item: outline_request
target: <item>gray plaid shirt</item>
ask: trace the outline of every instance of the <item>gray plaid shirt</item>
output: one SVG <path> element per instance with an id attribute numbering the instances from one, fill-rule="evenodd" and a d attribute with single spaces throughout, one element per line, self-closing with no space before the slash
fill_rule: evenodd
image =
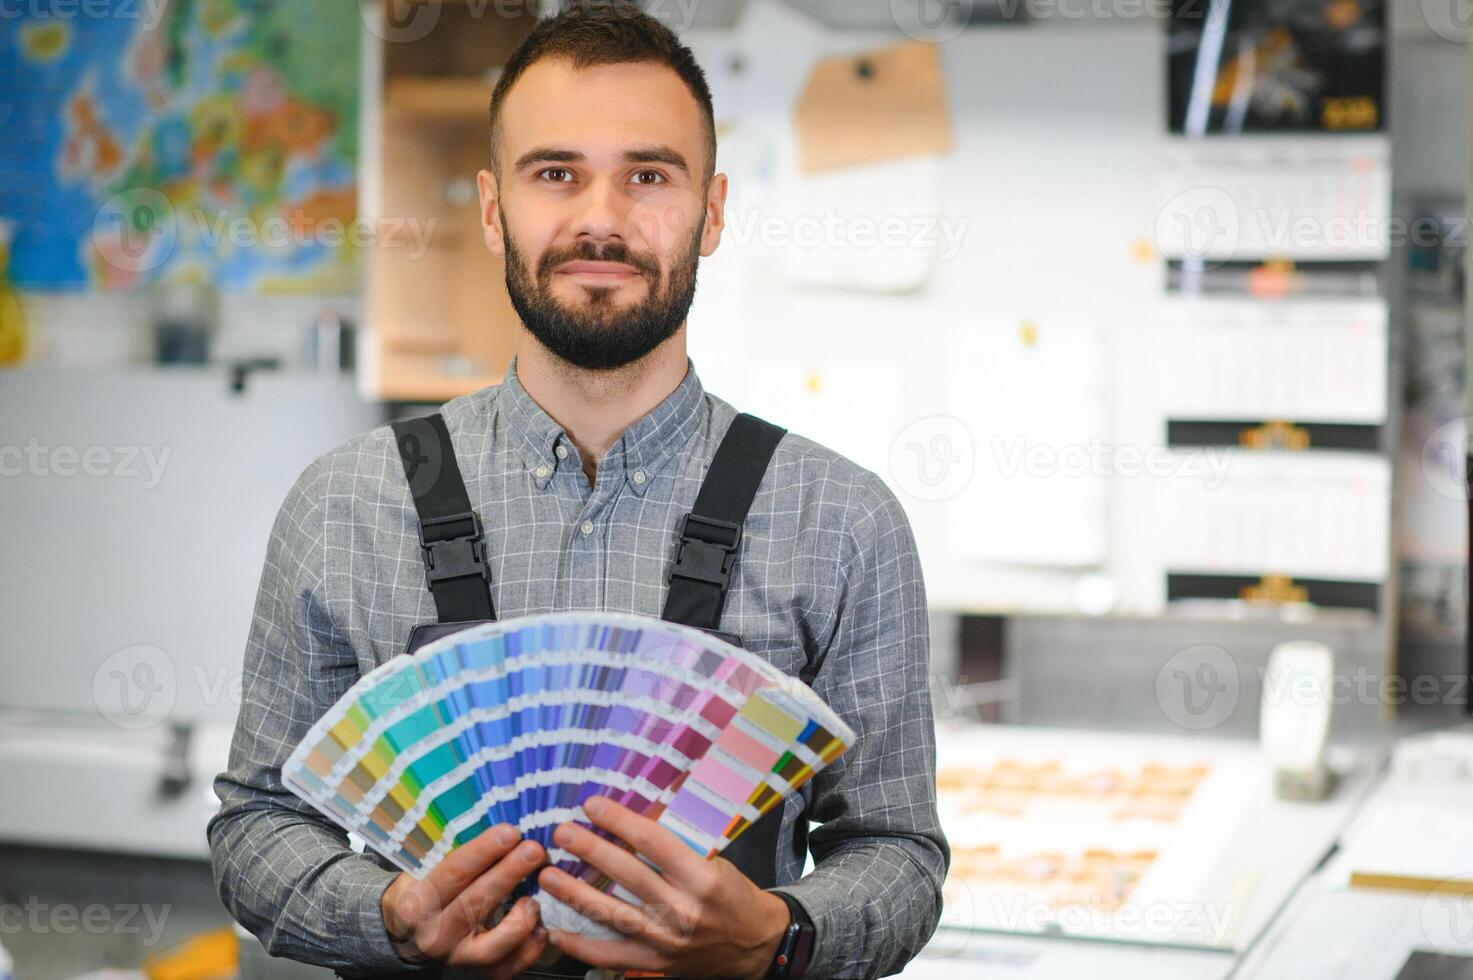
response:
<path id="1" fill-rule="evenodd" d="M 922 573 L 906 515 L 880 478 L 807 439 L 789 433 L 779 445 L 750 512 L 721 625 L 750 650 L 796 676 L 811 653 L 825 657 L 813 687 L 857 732 L 858 743 L 785 804 L 777 870 L 780 889 L 798 900 L 816 923 L 817 943 L 810 977 L 879 976 L 897 972 L 929 938 L 938 921 L 949 852 L 935 807 L 934 734 L 928 688 L 928 628 Z M 391 431 L 386 426 L 354 438 L 308 467 L 289 494 L 272 530 L 244 660 L 243 698 L 227 770 L 214 783 L 223 805 L 208 829 L 218 887 L 229 910 L 275 954 L 355 972 L 404 969 L 384 933 L 379 900 L 395 874 L 347 847 L 344 833 L 283 787 L 279 768 L 308 729 L 363 674 L 402 652 L 412 627 L 437 618 L 423 575 L 416 514 Z M 705 391 L 692 367 L 673 395 L 628 428 L 605 456 L 590 489 L 574 445 L 519 384 L 513 361 L 503 384 L 454 400 L 443 410 L 471 500 L 485 525 L 495 607 L 502 618 L 583 608 L 660 616 L 679 520 L 691 507 L 714 452 L 737 411 Z M 791 848 L 794 824 L 804 805 L 815 826 L 808 841 L 816 866 L 806 877 Z"/>

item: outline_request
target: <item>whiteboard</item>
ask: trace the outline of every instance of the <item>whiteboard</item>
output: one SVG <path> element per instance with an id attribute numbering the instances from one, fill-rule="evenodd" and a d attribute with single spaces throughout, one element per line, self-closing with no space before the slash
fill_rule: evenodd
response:
<path id="1" fill-rule="evenodd" d="M 174 721 L 234 719 L 238 705 L 242 657 L 269 534 L 277 510 L 302 469 L 348 436 L 380 423 L 382 408 L 359 400 L 350 379 L 302 374 L 255 374 L 239 397 L 230 393 L 223 368 L 120 372 L 19 371 L 0 375 L 0 533 L 6 557 L 0 568 L 0 707 L 113 716 L 124 693 L 112 690 L 114 667 L 125 684 L 139 680 L 157 694 L 148 710 Z"/>
<path id="2" fill-rule="evenodd" d="M 955 133 L 955 152 L 933 164 L 939 175 L 939 209 L 922 228 L 939 244 L 923 283 L 907 294 L 796 284 L 782 266 L 810 269 L 842 258 L 807 255 L 804 243 L 765 233 L 785 221 L 782 141 L 792 129 L 777 88 L 801 84 L 801 73 L 767 74 L 768 52 L 739 50 L 742 32 L 689 32 L 684 36 L 704 63 L 730 65 L 735 51 L 762 81 L 760 95 L 729 84 L 728 99 L 746 100 L 724 116 L 718 167 L 732 178 L 728 207 L 739 224 L 703 266 L 688 331 L 691 356 L 708 389 L 743 410 L 770 410 L 772 421 L 837 448 L 856 447 L 855 460 L 885 478 L 907 510 L 921 552 L 929 600 L 939 611 L 1078 611 L 1104 589 L 1115 612 L 1158 613 L 1164 601 L 1160 560 L 1142 549 L 1113 549 L 1100 544 L 1153 534 L 1156 518 L 1149 480 L 1128 480 L 1112 490 L 1101 525 L 1065 550 L 1042 554 L 985 535 L 958 549 L 957 526 L 973 505 L 990 506 L 985 494 L 960 504 L 965 479 L 937 487 L 918 476 L 914 445 L 944 450 L 928 466 L 937 475 L 955 451 L 973 454 L 997 434 L 979 404 L 954 404 L 946 380 L 949 343 L 958 324 L 1077 323 L 1099 333 L 1100 379 L 1132 378 L 1152 357 L 1151 321 L 1165 282 L 1160 256 L 1152 253 L 1163 129 L 1163 37 L 1146 21 L 1087 31 L 973 29 L 947 41 L 941 51 Z M 1162 443 L 1162 424 L 1148 385 L 1112 385 L 1106 415 L 1112 445 L 1140 447 Z M 807 45 L 815 56 L 895 43 L 896 34 L 860 31 L 810 33 L 781 26 L 758 34 L 773 52 Z M 863 412 L 856 412 L 855 379 L 895 377 L 898 391 L 874 391 Z M 791 378 L 817 372 L 820 394 L 794 391 Z M 840 217 L 864 218 L 858 206 Z"/>

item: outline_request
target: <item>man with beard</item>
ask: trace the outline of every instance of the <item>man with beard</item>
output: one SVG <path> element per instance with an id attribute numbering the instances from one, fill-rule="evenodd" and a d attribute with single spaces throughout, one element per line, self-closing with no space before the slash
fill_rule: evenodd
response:
<path id="1" fill-rule="evenodd" d="M 505 258 L 507 286 L 525 331 L 502 384 L 447 403 L 439 414 L 363 434 L 309 466 L 289 495 L 273 530 L 246 652 L 242 705 L 228 770 L 215 781 L 223 805 L 208 829 L 223 901 L 271 952 L 358 975 L 460 971 L 490 976 L 580 976 L 591 967 L 691 977 L 878 976 L 899 971 L 935 929 L 949 852 L 936 818 L 925 596 L 915 546 L 903 510 L 881 479 L 831 451 L 737 410 L 704 390 L 685 352 L 698 260 L 715 252 L 723 232 L 727 177 L 718 174 L 711 95 L 696 60 L 670 31 L 629 3 L 587 2 L 538 25 L 508 62 L 492 97 L 489 169 L 478 175 L 486 246 Z M 716 632 L 808 682 L 856 731 L 858 744 L 709 862 L 664 828 L 609 800 L 589 799 L 584 811 L 607 838 L 567 823 L 553 840 L 622 885 L 626 903 L 548 866 L 541 847 L 505 825 L 480 833 L 419 881 L 349 849 L 342 832 L 282 787 L 280 766 L 311 725 L 366 671 L 470 622 L 581 608 L 645 614 Z M 506 906 L 511 890 L 533 874 L 547 894 L 624 935 L 616 941 L 548 931 L 528 898 Z"/>

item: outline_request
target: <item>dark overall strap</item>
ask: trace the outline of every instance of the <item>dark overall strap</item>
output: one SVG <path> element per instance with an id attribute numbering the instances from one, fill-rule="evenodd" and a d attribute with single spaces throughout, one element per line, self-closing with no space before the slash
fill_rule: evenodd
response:
<path id="1" fill-rule="evenodd" d="M 709 630 L 718 630 L 734 561 L 742 536 L 742 527 L 771 458 L 786 430 L 744 413 L 735 418 L 717 450 L 690 513 L 683 518 L 679 529 L 680 543 L 669 576 L 669 589 L 662 616 L 663 620 Z"/>
<path id="2" fill-rule="evenodd" d="M 744 413 L 735 418 L 714 455 L 691 512 L 684 517 L 680 526 L 680 543 L 669 576 L 669 589 L 662 619 L 717 633 L 746 517 L 777 446 L 786 430 Z M 758 820 L 721 853 L 760 888 L 776 887 L 776 862 L 783 807 L 778 806 Z M 806 851 L 806 819 L 800 819 L 795 827 L 794 850 L 801 857 Z M 806 684 L 812 682 L 816 665 L 810 662 L 800 675 Z"/>
<path id="3" fill-rule="evenodd" d="M 489 590 L 490 575 L 486 560 L 482 525 L 471 504 L 444 419 L 438 414 L 395 422 L 392 429 L 418 517 L 426 583 L 435 602 L 439 623 L 419 625 L 412 631 L 405 652 L 410 655 L 423 645 L 468 623 L 495 619 L 494 607 Z M 370 980 L 439 980 L 446 975 L 437 964 L 398 972 L 374 974 Z M 399 870 L 384 859 L 374 855 L 380 866 L 390 870 Z"/>
<path id="4" fill-rule="evenodd" d="M 427 587 L 433 595 L 440 624 L 491 620 L 496 618 L 489 588 L 491 575 L 486 560 L 482 525 L 469 500 L 445 421 L 440 414 L 393 423 L 392 427 L 418 516 Z"/>

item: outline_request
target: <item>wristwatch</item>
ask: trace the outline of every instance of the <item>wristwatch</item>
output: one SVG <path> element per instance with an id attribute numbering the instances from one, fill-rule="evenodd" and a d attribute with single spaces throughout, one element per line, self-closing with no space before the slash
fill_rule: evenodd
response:
<path id="1" fill-rule="evenodd" d="M 815 926 L 807 913 L 797 900 L 782 892 L 772 892 L 787 905 L 790 913 L 790 921 L 779 943 L 776 953 L 767 973 L 767 978 L 799 978 L 804 977 L 812 957 L 816 938 Z"/>

